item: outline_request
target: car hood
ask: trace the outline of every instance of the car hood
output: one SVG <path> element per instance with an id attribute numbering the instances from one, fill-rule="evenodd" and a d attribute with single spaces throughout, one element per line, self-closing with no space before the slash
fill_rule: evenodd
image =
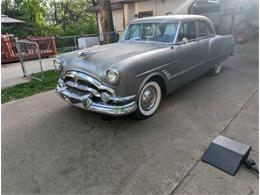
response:
<path id="1" fill-rule="evenodd" d="M 128 42 L 126 43 L 118 43 L 96 46 L 89 48 L 77 51 L 64 54 L 58 57 L 62 62 L 64 66 L 64 72 L 71 70 L 76 70 L 90 73 L 91 74 L 96 77 L 104 76 L 105 73 L 110 67 L 120 65 L 120 61 L 126 60 L 126 59 L 140 54 L 146 52 L 164 47 L 165 47 L 165 44 L 154 43 L 134 42 Z"/>

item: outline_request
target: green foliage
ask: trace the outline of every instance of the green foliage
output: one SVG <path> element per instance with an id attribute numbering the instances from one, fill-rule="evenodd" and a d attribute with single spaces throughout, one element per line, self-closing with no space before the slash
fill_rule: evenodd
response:
<path id="1" fill-rule="evenodd" d="M 48 70 L 50 71 L 45 71 L 44 74 L 45 80 L 43 81 L 31 80 L 30 82 L 16 85 L 11 87 L 6 88 L 2 90 L 1 99 L 2 97 L 2 103 L 8 102 L 13 100 L 22 98 L 36 94 L 42 92 L 54 89 L 57 83 L 58 77 L 58 72 L 54 70 Z M 41 77 L 40 73 L 37 73 L 32 76 L 38 77 Z"/>
<path id="2" fill-rule="evenodd" d="M 26 23 L 22 25 L 18 26 L 12 26 L 10 27 L 2 26 L 2 32 L 6 32 L 10 34 L 14 34 L 16 36 L 39 35 L 56 35 L 60 36 L 75 35 L 97 33 L 97 29 L 95 17 L 94 13 L 89 12 L 89 8 L 96 2 L 92 0 L 43 0 L 14 0 L 16 1 L 8 0 L 3 0 L 1 4 L 2 13 L 11 17 L 25 21 Z"/>

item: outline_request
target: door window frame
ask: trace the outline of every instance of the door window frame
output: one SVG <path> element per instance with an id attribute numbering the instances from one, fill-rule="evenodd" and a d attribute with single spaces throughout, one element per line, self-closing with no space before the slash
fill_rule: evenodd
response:
<path id="1" fill-rule="evenodd" d="M 181 41 L 178 41 L 178 37 L 180 30 L 181 27 L 183 23 L 190 22 L 195 22 L 195 25 L 196 37 L 197 38 L 188 40 L 188 43 L 195 41 L 200 41 L 198 40 L 214 37 L 216 36 L 216 34 L 213 28 L 210 23 L 204 20 L 198 19 L 188 19 L 190 20 L 186 20 L 180 21 L 179 20 L 178 25 L 175 37 L 173 44 L 178 45 L 185 44 Z M 203 37 L 199 37 L 199 33 L 198 24 L 199 21 L 201 21 L 205 22 L 210 33 L 210 35 L 208 36 Z"/>
<path id="2" fill-rule="evenodd" d="M 178 45 L 183 44 L 185 44 L 181 41 L 178 41 L 178 38 L 180 31 L 181 28 L 183 23 L 193 22 L 194 23 L 195 31 L 195 37 L 194 39 L 190 39 L 189 38 L 188 43 L 193 42 L 197 40 L 198 36 L 196 21 L 197 20 L 182 20 L 184 21 L 179 21 L 179 25 L 177 30 L 176 35 L 174 42 L 174 43 Z"/>
<path id="3" fill-rule="evenodd" d="M 215 36 L 214 31 L 208 22 L 204 20 L 196 20 L 196 26 L 197 36 L 197 40 L 205 39 L 208 38 L 213 37 Z M 199 22 L 201 22 L 205 23 L 209 33 L 209 35 L 200 37 L 199 26 Z"/>

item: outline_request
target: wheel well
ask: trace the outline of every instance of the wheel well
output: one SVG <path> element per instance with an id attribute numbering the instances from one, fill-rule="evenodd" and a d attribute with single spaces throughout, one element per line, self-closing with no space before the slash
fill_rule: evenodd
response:
<path id="1" fill-rule="evenodd" d="M 164 80 L 164 79 L 159 76 L 158 77 L 157 75 L 152 77 L 147 81 L 154 81 L 158 82 L 158 83 L 160 86 L 162 90 L 162 95 L 165 96 L 166 96 L 167 92 L 167 89 L 166 84 Z"/>

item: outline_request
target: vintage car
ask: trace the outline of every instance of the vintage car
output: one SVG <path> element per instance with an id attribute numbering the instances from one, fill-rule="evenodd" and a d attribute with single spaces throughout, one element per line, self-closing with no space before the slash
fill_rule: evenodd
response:
<path id="1" fill-rule="evenodd" d="M 232 35 L 221 36 L 216 34 L 212 23 L 207 17 L 196 15 L 171 15 L 137 19 L 130 22 L 118 43 L 97 46 L 61 55 L 55 59 L 55 65 L 60 72 L 60 78 L 56 90 L 58 95 L 64 100 L 76 106 L 84 109 L 101 113 L 108 115 L 118 116 L 133 113 L 139 118 L 146 118 L 154 114 L 158 107 L 163 96 L 168 94 L 187 83 L 207 72 L 215 76 L 220 73 L 223 61 L 233 54 L 234 40 Z"/>

